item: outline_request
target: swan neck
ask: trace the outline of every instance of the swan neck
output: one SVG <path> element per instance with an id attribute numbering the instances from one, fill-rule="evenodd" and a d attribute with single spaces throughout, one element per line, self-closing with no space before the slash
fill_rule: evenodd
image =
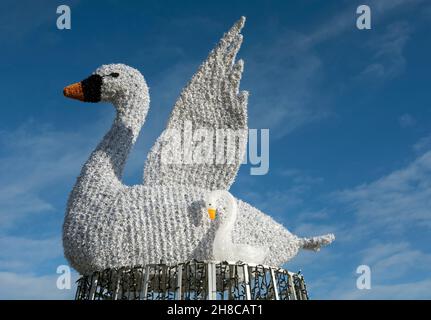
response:
<path id="1" fill-rule="evenodd" d="M 233 229 L 234 224 L 237 218 L 237 203 L 235 198 L 233 197 L 231 193 L 230 193 L 226 191 L 223 190 L 219 191 L 218 197 L 222 197 L 225 199 L 226 203 L 226 212 L 227 216 L 224 222 L 220 224 L 219 229 Z"/>
<path id="2" fill-rule="evenodd" d="M 80 178 L 85 178 L 87 185 L 104 185 L 111 186 L 121 185 L 121 181 L 127 158 L 138 136 L 145 119 L 148 109 L 148 99 L 135 96 L 120 98 L 113 102 L 117 110 L 117 115 L 110 129 L 88 159 L 82 170 Z"/>
<path id="3" fill-rule="evenodd" d="M 232 223 L 228 223 L 232 226 L 233 229 L 233 223 L 236 221 L 237 217 L 237 203 L 234 197 L 228 192 L 226 192 L 227 202 L 227 210 L 229 213 L 229 222 L 233 222 Z"/>
<path id="4" fill-rule="evenodd" d="M 115 122 L 114 120 L 114 125 L 117 123 L 121 123 L 125 127 L 129 129 L 133 135 L 132 143 L 134 143 L 138 136 L 147 115 L 149 107 L 149 100 L 146 87 L 144 90 L 145 95 L 132 94 L 120 96 L 114 99 L 113 104 L 117 112 Z"/>
<path id="5" fill-rule="evenodd" d="M 223 198 L 226 202 L 226 212 L 223 213 L 228 216 L 219 224 L 214 238 L 213 247 L 213 258 L 216 260 L 227 259 L 226 256 L 232 253 L 228 251 L 230 251 L 232 246 L 232 234 L 237 216 L 237 205 L 236 200 L 229 192 L 225 191 L 220 191 L 215 195 L 219 198 Z"/>

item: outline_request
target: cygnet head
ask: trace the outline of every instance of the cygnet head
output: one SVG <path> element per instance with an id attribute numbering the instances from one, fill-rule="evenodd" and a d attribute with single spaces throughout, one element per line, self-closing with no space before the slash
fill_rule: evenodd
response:
<path id="1" fill-rule="evenodd" d="M 230 193 L 224 190 L 216 190 L 210 192 L 207 196 L 206 205 L 209 217 L 211 220 L 220 219 L 221 221 L 225 220 L 229 218 L 228 209 L 232 209 L 230 211 L 234 209 L 229 201 L 235 201 L 233 197 Z M 230 215 L 234 215 L 234 212 L 230 212 Z"/>

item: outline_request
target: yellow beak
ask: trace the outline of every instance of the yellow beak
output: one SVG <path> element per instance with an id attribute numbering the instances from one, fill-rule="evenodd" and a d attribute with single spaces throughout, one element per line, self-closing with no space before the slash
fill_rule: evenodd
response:
<path id="1" fill-rule="evenodd" d="M 216 209 L 212 208 L 208 208 L 208 213 L 211 220 L 214 220 L 216 217 Z"/>

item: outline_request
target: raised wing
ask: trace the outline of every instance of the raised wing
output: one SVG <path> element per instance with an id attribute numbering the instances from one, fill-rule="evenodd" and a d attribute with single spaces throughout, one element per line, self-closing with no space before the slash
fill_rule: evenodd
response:
<path id="1" fill-rule="evenodd" d="M 211 190 L 220 189 L 228 189 L 233 182 L 243 159 L 247 141 L 247 109 L 248 91 L 238 92 L 243 69 L 243 60 L 235 61 L 236 55 L 240 48 L 242 41 L 242 36 L 240 32 L 246 19 L 242 17 L 223 37 L 183 90 L 176 102 L 165 130 L 156 141 L 147 158 L 144 171 L 144 185 L 160 185 L 171 184 L 192 185 Z"/>

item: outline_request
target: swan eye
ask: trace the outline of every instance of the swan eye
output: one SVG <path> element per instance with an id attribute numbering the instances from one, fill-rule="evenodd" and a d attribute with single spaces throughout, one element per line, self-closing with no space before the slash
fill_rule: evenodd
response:
<path id="1" fill-rule="evenodd" d="M 110 74 L 108 75 L 115 78 L 119 77 L 119 73 L 114 72 Z"/>

